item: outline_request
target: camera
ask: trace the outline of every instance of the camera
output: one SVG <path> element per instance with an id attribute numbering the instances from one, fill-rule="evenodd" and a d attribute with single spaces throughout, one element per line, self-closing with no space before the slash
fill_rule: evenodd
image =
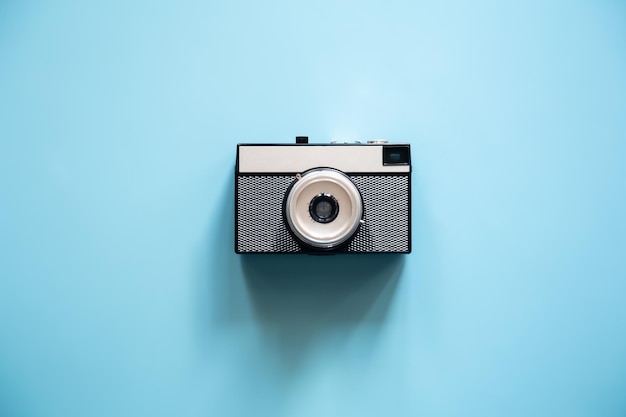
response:
<path id="1" fill-rule="evenodd" d="M 350 143 L 308 144 L 308 137 L 297 137 L 295 144 L 238 144 L 235 174 L 235 252 L 240 254 L 255 253 L 361 254 L 368 253 L 411 253 L 411 169 L 409 144 L 390 144 L 384 140 Z"/>

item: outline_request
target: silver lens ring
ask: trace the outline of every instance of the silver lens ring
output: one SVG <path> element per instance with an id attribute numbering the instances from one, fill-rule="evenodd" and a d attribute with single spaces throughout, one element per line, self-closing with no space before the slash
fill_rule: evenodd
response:
<path id="1" fill-rule="evenodd" d="M 358 229 L 363 215 L 363 207 L 361 195 L 358 189 L 348 176 L 338 170 L 327 168 L 319 168 L 307 172 L 301 175 L 288 192 L 285 203 L 285 217 L 289 227 L 297 239 L 305 244 L 318 249 L 327 250 L 335 248 L 341 245 L 351 238 Z M 339 208 L 330 222 L 317 220 L 311 215 L 311 204 L 322 196 L 328 196 L 336 202 Z"/>

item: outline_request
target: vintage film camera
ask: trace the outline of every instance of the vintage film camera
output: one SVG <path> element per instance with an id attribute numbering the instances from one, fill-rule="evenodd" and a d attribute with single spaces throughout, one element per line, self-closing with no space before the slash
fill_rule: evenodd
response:
<path id="1" fill-rule="evenodd" d="M 238 144 L 235 177 L 235 253 L 309 253 L 316 254 L 339 253 L 357 254 L 370 253 L 411 253 L 411 169 L 409 144 L 390 144 L 382 140 L 353 143 L 309 144 L 307 137 L 296 137 L 296 144 Z"/>

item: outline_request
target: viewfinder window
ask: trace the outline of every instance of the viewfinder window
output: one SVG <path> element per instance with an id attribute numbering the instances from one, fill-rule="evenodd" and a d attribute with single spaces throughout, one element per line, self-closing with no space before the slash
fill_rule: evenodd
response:
<path id="1" fill-rule="evenodd" d="M 409 160 L 409 146 L 405 145 L 401 146 L 383 146 L 383 165 L 408 165 L 410 161 Z"/>

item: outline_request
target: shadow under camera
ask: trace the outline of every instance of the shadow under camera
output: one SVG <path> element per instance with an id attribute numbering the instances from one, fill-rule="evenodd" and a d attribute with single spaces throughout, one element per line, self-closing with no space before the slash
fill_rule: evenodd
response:
<path id="1" fill-rule="evenodd" d="M 267 324 L 286 325 L 297 323 L 302 326 L 325 323 L 330 326 L 334 323 L 367 322 L 375 323 L 384 321 L 399 279 L 404 262 L 404 256 L 395 254 L 375 255 L 328 255 L 324 256 L 302 255 L 241 255 L 241 266 L 247 288 L 257 319 Z"/>

